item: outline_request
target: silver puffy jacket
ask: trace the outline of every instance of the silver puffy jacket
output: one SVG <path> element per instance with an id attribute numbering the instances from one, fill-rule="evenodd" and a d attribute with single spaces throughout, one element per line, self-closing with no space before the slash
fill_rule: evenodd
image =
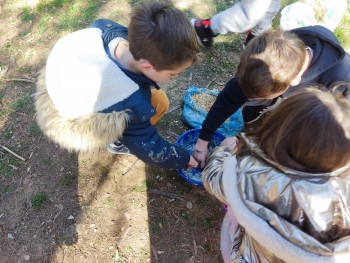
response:
<path id="1" fill-rule="evenodd" d="M 203 182 L 206 189 L 222 202 L 227 204 L 232 210 L 240 226 L 236 235 L 240 238 L 234 242 L 232 250 L 232 258 L 236 259 L 232 262 L 294 262 L 298 263 L 311 262 L 345 262 L 350 263 L 350 180 L 349 165 L 331 173 L 315 174 L 300 172 L 286 168 L 269 160 L 259 148 L 242 134 L 252 154 L 237 160 L 226 147 L 217 147 L 210 154 L 207 165 L 203 172 Z"/>

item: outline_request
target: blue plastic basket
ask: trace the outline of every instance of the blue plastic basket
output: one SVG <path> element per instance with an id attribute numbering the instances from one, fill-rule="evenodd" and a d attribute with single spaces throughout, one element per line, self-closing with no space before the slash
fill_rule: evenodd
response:
<path id="1" fill-rule="evenodd" d="M 195 129 L 184 132 L 178 139 L 177 138 L 176 144 L 181 147 L 184 148 L 191 154 L 196 143 L 201 129 Z M 203 185 L 201 175 L 202 169 L 198 168 L 193 168 L 191 169 L 177 169 L 178 174 L 188 182 L 195 185 L 199 185 L 201 186 Z M 209 143 L 208 147 L 209 151 L 210 151 L 221 143 L 225 138 L 221 133 L 215 132 L 212 137 L 211 141 Z"/>

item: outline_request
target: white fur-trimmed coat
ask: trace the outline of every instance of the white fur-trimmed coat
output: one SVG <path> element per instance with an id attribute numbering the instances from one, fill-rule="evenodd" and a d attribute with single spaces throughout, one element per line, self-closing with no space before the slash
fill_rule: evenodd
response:
<path id="1" fill-rule="evenodd" d="M 122 136 L 127 124 L 128 116 L 127 112 L 125 111 L 106 113 L 91 113 L 75 118 L 68 118 L 60 115 L 54 105 L 48 93 L 46 85 L 45 69 L 42 69 L 39 74 L 36 89 L 35 98 L 36 120 L 43 133 L 60 146 L 71 151 L 97 151 L 101 149 L 105 149 L 108 144 L 115 141 Z"/>

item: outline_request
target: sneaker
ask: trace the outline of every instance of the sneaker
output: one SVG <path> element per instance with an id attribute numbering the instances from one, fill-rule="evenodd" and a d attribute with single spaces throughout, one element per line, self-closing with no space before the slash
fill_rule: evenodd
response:
<path id="1" fill-rule="evenodd" d="M 214 34 L 210 27 L 211 23 L 210 19 L 192 19 L 191 22 L 194 27 L 197 34 L 197 38 L 199 39 L 199 42 L 202 46 L 209 47 L 212 45 L 213 41 L 213 37 L 215 37 L 219 34 Z"/>
<path id="2" fill-rule="evenodd" d="M 278 107 L 281 102 L 282 102 L 282 98 L 280 97 L 278 97 L 273 99 L 270 105 L 266 106 L 246 106 L 242 109 L 242 113 L 245 124 L 250 124 L 260 119 L 260 117 L 264 114 L 273 110 Z"/>
<path id="3" fill-rule="evenodd" d="M 118 140 L 117 142 L 109 144 L 107 147 L 107 149 L 110 153 L 115 154 L 119 154 L 132 155 L 127 147 L 120 142 Z"/>
<path id="4" fill-rule="evenodd" d="M 251 39 L 252 39 L 256 36 L 252 34 L 250 30 L 248 30 L 246 36 L 245 40 L 243 42 L 243 48 L 245 48 L 247 46 Z"/>

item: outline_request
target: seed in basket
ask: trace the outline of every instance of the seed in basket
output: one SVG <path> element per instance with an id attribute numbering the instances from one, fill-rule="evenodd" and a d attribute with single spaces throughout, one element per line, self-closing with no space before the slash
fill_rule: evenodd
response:
<path id="1" fill-rule="evenodd" d="M 192 94 L 192 98 L 196 105 L 200 108 L 201 108 L 207 112 L 208 112 L 211 107 L 215 101 L 217 97 L 214 95 L 207 93 L 198 93 L 193 95 Z"/>

